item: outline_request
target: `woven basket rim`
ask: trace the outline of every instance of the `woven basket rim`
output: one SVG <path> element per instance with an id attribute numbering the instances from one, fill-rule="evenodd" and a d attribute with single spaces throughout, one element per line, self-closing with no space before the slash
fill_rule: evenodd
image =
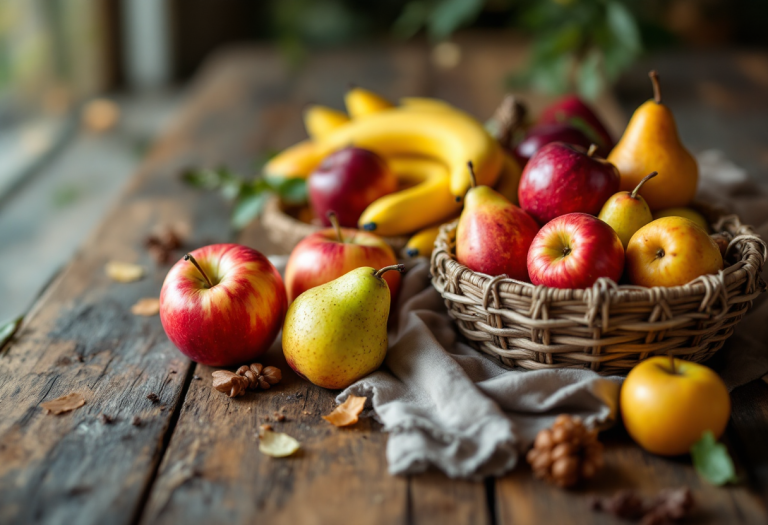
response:
<path id="1" fill-rule="evenodd" d="M 729 244 L 726 256 L 737 251 L 742 257 L 716 274 L 701 276 L 686 284 L 672 287 L 646 287 L 628 284 L 619 284 L 607 278 L 600 278 L 591 288 L 581 289 L 552 288 L 510 278 L 505 275 L 493 276 L 474 271 L 458 262 L 455 257 L 455 233 L 459 219 L 444 224 L 440 229 L 433 254 L 433 266 L 446 265 L 446 273 L 455 275 L 457 280 L 472 280 L 474 285 L 486 290 L 486 296 L 492 287 L 499 293 L 532 297 L 547 294 L 549 301 L 592 302 L 594 294 L 609 295 L 611 302 L 646 301 L 657 301 L 662 298 L 669 300 L 682 299 L 705 295 L 702 310 L 711 301 L 716 301 L 717 290 L 723 287 L 728 288 L 747 279 L 753 281 L 759 275 L 768 256 L 768 246 L 750 226 L 742 224 L 737 215 L 724 213 L 722 209 L 697 201 L 696 207 L 705 209 L 719 218 L 711 225 L 714 232 L 733 235 L 733 239 Z"/>

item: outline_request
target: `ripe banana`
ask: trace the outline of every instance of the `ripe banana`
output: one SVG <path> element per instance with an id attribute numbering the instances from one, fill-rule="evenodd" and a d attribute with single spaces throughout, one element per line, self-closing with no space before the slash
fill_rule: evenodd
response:
<path id="1" fill-rule="evenodd" d="M 394 107 L 392 103 L 374 92 L 358 87 L 353 87 L 345 94 L 345 103 L 349 116 L 354 119 L 378 112 Z"/>
<path id="2" fill-rule="evenodd" d="M 327 153 L 318 149 L 317 142 L 307 139 L 287 148 L 275 156 L 266 163 L 262 169 L 263 176 L 270 178 L 301 178 L 306 179 L 320 163 Z"/>
<path id="3" fill-rule="evenodd" d="M 494 187 L 495 190 L 506 198 L 515 205 L 519 205 L 518 192 L 518 188 L 522 172 L 518 163 L 511 155 L 504 153 L 504 159 L 498 179 Z"/>
<path id="4" fill-rule="evenodd" d="M 439 225 L 429 227 L 418 232 L 411 237 L 403 249 L 403 253 L 410 258 L 421 256 L 429 257 L 432 253 L 435 241 L 439 233 L 440 225 Z"/>
<path id="5" fill-rule="evenodd" d="M 456 110 L 456 108 L 443 100 L 425 97 L 404 97 L 399 100 L 401 107 L 415 109 L 422 109 L 426 110 L 430 109 L 439 111 L 442 110 L 448 111 L 452 110 Z"/>
<path id="6" fill-rule="evenodd" d="M 319 139 L 328 135 L 331 131 L 348 122 L 350 119 L 345 113 L 326 106 L 318 105 L 312 105 L 307 108 L 304 113 L 304 122 L 308 135 L 313 139 Z"/>
<path id="7" fill-rule="evenodd" d="M 338 128 L 317 144 L 323 156 L 350 144 L 374 151 L 385 157 L 401 155 L 413 155 L 437 158 L 449 167 L 451 193 L 456 197 L 463 197 L 470 185 L 469 173 L 467 167 L 468 160 L 473 162 L 478 185 L 492 185 L 496 182 L 503 160 L 503 153 L 499 145 L 486 131 L 478 121 L 466 114 L 457 110 L 440 112 L 395 108 L 371 114 L 365 118 L 356 120 Z"/>
<path id="8" fill-rule="evenodd" d="M 407 180 L 418 174 L 425 178 L 422 182 L 412 187 L 387 195 L 376 200 L 365 209 L 358 222 L 360 228 L 385 236 L 391 236 L 407 234 L 448 218 L 459 212 L 462 205 L 456 201 L 450 191 L 448 171 L 444 164 L 432 159 L 422 158 L 392 157 L 389 161 L 391 167 L 401 181 Z"/>

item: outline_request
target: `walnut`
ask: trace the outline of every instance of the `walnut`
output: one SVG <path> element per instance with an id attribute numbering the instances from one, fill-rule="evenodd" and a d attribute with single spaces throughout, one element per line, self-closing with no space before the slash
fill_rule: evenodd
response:
<path id="1" fill-rule="evenodd" d="M 551 429 L 545 429 L 539 432 L 535 440 L 533 448 L 527 453 L 527 460 L 531 465 L 535 476 L 543 479 L 560 487 L 570 487 L 574 485 L 581 479 L 591 479 L 603 465 L 602 450 L 602 445 L 597 439 L 597 430 L 585 428 L 580 418 L 563 414 L 558 416 Z"/>
<path id="2" fill-rule="evenodd" d="M 248 366 L 244 365 L 238 368 L 236 373 L 244 377 L 248 380 L 249 388 L 254 389 L 260 388 L 267 389 L 271 386 L 279 382 L 282 378 L 281 372 L 278 368 L 271 366 L 265 367 L 257 362 Z"/>
<path id="3" fill-rule="evenodd" d="M 213 381 L 213 388 L 225 394 L 230 397 L 236 397 L 244 395 L 249 383 L 247 379 L 242 376 L 227 370 L 218 370 L 212 373 Z"/>

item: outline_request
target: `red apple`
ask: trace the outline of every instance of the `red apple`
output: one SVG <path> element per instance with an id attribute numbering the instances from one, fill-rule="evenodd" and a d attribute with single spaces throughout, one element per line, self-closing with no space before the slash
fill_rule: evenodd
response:
<path id="1" fill-rule="evenodd" d="M 372 151 L 355 147 L 348 147 L 328 155 L 314 172 L 309 176 L 308 183 L 309 200 L 316 214 L 326 226 L 331 226 L 326 216 L 329 211 L 335 211 L 341 226 L 356 227 L 360 215 L 372 202 L 385 195 L 398 190 L 398 180 L 384 159 Z"/>
<path id="2" fill-rule="evenodd" d="M 230 366 L 253 361 L 266 351 L 275 339 L 281 328 L 287 308 L 285 287 L 279 273 L 264 255 L 248 247 L 235 244 L 215 244 L 195 250 L 174 265 L 166 276 L 160 295 L 160 319 L 168 337 L 180 351 L 194 361 L 211 366 Z"/>
<path id="3" fill-rule="evenodd" d="M 513 154 L 523 167 L 530 158 L 542 147 L 547 144 L 554 142 L 562 142 L 589 148 L 592 142 L 581 130 L 567 124 L 547 124 L 535 126 L 529 129 L 523 139 L 514 147 Z M 598 148 L 598 152 L 602 155 L 607 155 L 607 152 L 601 152 Z"/>
<path id="4" fill-rule="evenodd" d="M 580 147 L 558 142 L 553 142 L 539 149 L 527 163 L 522 173 L 518 191 L 520 206 L 541 224 L 545 224 L 556 217 L 567 213 L 580 212 L 597 215 L 608 198 L 618 191 L 620 182 L 619 172 L 612 164 L 603 159 L 593 156 L 596 146 L 587 151 Z"/>
<path id="5" fill-rule="evenodd" d="M 568 95 L 549 106 L 542 112 L 538 120 L 537 124 L 546 124 L 565 123 L 578 128 L 584 132 L 591 140 L 599 145 L 603 151 L 609 152 L 614 146 L 614 142 L 610 134 L 591 108 L 576 95 Z"/>
<path id="6" fill-rule="evenodd" d="M 622 274 L 624 265 L 624 250 L 620 238 L 609 225 L 594 216 L 582 213 L 570 213 L 556 218 L 544 226 L 535 237 L 528 252 L 527 265 L 532 284 L 558 288 L 587 288 L 592 286 L 599 277 L 608 277 L 617 283 Z"/>
<path id="7" fill-rule="evenodd" d="M 349 228 L 340 228 L 332 212 L 329 220 L 334 223 L 334 227 L 310 235 L 303 239 L 292 251 L 285 270 L 286 286 L 289 302 L 295 300 L 300 294 L 309 289 L 332 281 L 354 269 L 365 266 L 379 268 L 397 264 L 397 259 L 391 247 L 376 234 Z M 400 272 L 387 272 L 382 276 L 387 282 L 393 303 L 400 284 Z"/>

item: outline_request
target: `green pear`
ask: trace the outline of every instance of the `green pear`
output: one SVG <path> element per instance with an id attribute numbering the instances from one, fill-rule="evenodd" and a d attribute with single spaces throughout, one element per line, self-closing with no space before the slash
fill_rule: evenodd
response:
<path id="1" fill-rule="evenodd" d="M 330 389 L 342 389 L 377 369 L 384 360 L 388 348 L 387 323 L 390 307 L 390 294 L 388 285 L 381 275 L 390 270 L 404 271 L 404 265 L 386 266 L 379 270 L 369 267 L 360 267 L 330 282 L 305 291 L 291 304 L 286 315 L 282 339 L 283 351 L 288 364 L 296 373 L 319 386 Z"/>
<path id="2" fill-rule="evenodd" d="M 659 174 L 654 171 L 641 180 L 633 191 L 621 191 L 611 196 L 604 204 L 598 216 L 602 220 L 611 226 L 619 237 L 625 249 L 634 233 L 654 219 L 646 201 L 638 192 L 647 181 Z"/>

